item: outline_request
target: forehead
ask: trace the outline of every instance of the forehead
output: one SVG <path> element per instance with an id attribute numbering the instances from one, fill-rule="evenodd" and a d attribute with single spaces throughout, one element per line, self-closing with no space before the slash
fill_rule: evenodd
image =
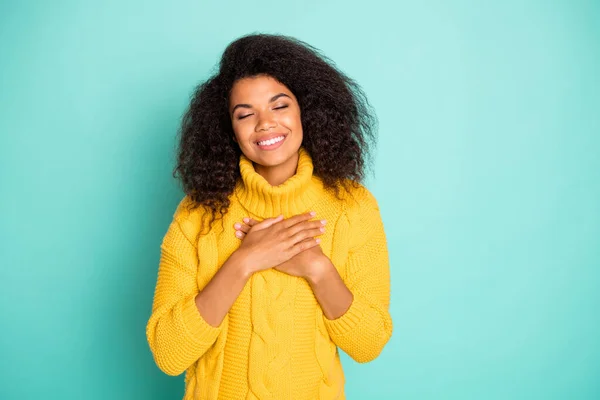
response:
<path id="1" fill-rule="evenodd" d="M 251 103 L 267 102 L 274 94 L 283 93 L 290 95 L 294 99 L 293 93 L 283 84 L 271 76 L 260 76 L 243 78 L 235 82 L 231 91 L 230 100 L 232 104 L 241 102 L 253 104 Z"/>

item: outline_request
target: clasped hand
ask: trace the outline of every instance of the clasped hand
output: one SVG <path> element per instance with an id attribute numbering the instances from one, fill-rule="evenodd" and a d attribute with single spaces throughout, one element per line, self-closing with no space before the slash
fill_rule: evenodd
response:
<path id="1" fill-rule="evenodd" d="M 305 278 L 309 280 L 315 278 L 323 271 L 330 261 L 328 257 L 324 255 L 319 245 L 320 239 L 314 237 L 324 233 L 326 220 L 310 221 L 314 216 L 314 212 L 294 216 L 284 220 L 281 215 L 274 218 L 269 218 L 259 222 L 251 218 L 244 218 L 244 222 L 234 224 L 236 237 L 243 241 L 238 251 L 244 253 L 247 261 L 251 267 L 251 273 L 272 268 L 290 275 Z"/>

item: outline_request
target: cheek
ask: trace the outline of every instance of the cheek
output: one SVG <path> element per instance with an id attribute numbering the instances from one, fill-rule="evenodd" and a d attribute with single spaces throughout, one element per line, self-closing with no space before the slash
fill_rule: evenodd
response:
<path id="1" fill-rule="evenodd" d="M 300 132 L 302 131 L 302 127 L 300 115 L 296 114 L 292 114 L 294 115 L 287 115 L 285 118 L 285 124 L 291 131 L 296 132 Z"/>
<path id="2" fill-rule="evenodd" d="M 236 123 L 238 124 L 233 125 L 233 130 L 237 141 L 242 143 L 248 141 L 252 134 L 252 130 L 253 129 L 249 128 L 248 124 L 240 123 Z"/>

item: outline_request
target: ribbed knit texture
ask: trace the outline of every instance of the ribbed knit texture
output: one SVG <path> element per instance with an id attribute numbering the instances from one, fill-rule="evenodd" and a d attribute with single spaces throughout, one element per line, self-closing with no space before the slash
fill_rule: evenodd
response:
<path id="1" fill-rule="evenodd" d="M 392 335 L 392 321 L 389 313 L 390 291 L 390 273 L 387 243 L 378 205 L 373 195 L 363 185 L 338 200 L 313 173 L 312 158 L 301 146 L 296 174 L 279 186 L 272 186 L 256 172 L 251 161 L 242 155 L 239 164 L 242 177 L 230 198 L 231 204 L 224 221 L 215 223 L 208 233 L 200 234 L 203 207 L 188 212 L 189 197 L 183 197 L 161 244 L 161 255 L 152 311 L 147 326 L 147 338 L 157 366 L 168 375 L 178 375 L 186 371 L 184 400 L 251 399 L 311 399 L 345 399 L 344 388 L 345 380 L 338 347 L 358 362 L 368 362 L 378 356 Z M 213 327 L 203 319 L 193 300 L 241 243 L 235 236 L 233 224 L 248 215 L 259 220 L 281 214 L 286 218 L 311 210 L 317 211 L 316 219 L 327 219 L 327 232 L 320 236 L 322 250 L 330 259 L 355 298 L 345 314 L 334 320 L 326 319 L 307 281 L 272 269 L 253 274 L 228 314 L 218 327 Z"/>

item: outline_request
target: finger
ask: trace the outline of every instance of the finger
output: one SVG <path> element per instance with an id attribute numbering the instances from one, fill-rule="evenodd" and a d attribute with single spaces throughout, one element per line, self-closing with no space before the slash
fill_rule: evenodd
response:
<path id="1" fill-rule="evenodd" d="M 239 239 L 243 239 L 245 237 L 245 233 L 241 231 L 239 231 L 239 230 L 235 232 L 236 237 Z"/>
<path id="2" fill-rule="evenodd" d="M 255 225 L 254 226 L 261 229 L 266 228 L 282 220 L 283 220 L 283 216 L 281 213 L 279 216 L 272 218 L 268 218 Z"/>
<path id="3" fill-rule="evenodd" d="M 237 223 L 233 225 L 235 226 L 233 227 L 237 230 L 235 231 L 241 231 L 244 233 L 248 233 L 251 227 L 245 224 Z"/>
<path id="4" fill-rule="evenodd" d="M 311 219 L 312 218 L 316 215 L 316 212 L 312 211 L 310 212 L 296 215 L 284 220 L 282 223 L 285 228 L 288 228 L 300 222 L 306 221 Z"/>
<path id="5" fill-rule="evenodd" d="M 312 244 L 314 242 L 316 244 L 317 244 L 316 239 L 318 238 L 313 237 L 309 237 L 305 239 L 299 242 L 299 243 Z"/>
<path id="6" fill-rule="evenodd" d="M 327 221 L 325 220 L 318 221 L 304 221 L 296 224 L 286 229 L 285 233 L 287 237 L 291 237 L 302 231 L 308 230 L 315 229 L 323 228 L 322 232 L 324 232 L 324 226 Z"/>
<path id="7" fill-rule="evenodd" d="M 243 219 L 244 223 L 245 223 L 251 227 L 259 223 L 260 222 L 252 218 L 246 217 L 244 218 Z"/>
<path id="8" fill-rule="evenodd" d="M 297 254 L 303 251 L 311 248 L 317 246 L 321 242 L 321 238 L 308 238 L 295 244 L 292 248 L 292 254 L 296 255 Z"/>
<path id="9" fill-rule="evenodd" d="M 307 238 L 313 238 L 317 236 L 321 235 L 325 232 L 325 228 L 321 226 L 321 228 L 301 230 L 289 238 L 290 242 L 294 244 L 301 242 Z"/>

